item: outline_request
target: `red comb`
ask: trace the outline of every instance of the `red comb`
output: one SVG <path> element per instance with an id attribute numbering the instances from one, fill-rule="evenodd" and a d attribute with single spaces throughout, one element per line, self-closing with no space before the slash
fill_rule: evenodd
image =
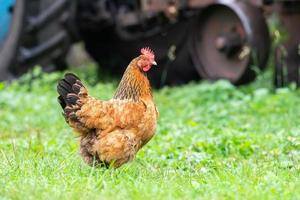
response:
<path id="1" fill-rule="evenodd" d="M 141 50 L 141 54 L 148 56 L 154 59 L 154 52 L 148 47 L 143 48 Z"/>

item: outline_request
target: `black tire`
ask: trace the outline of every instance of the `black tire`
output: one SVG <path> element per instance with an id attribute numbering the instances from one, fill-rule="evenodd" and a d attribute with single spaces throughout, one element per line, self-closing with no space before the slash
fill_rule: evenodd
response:
<path id="1" fill-rule="evenodd" d="M 114 28 L 98 30 L 81 30 L 81 36 L 84 42 L 86 50 L 92 58 L 98 62 L 100 66 L 106 68 L 104 69 L 114 74 L 121 75 L 130 61 L 139 54 L 139 50 L 143 47 L 148 46 L 155 51 L 158 67 L 153 67 L 149 74 L 150 81 L 152 82 L 152 85 L 159 88 L 165 85 L 179 85 L 184 84 L 192 80 L 199 80 L 200 78 L 196 70 L 193 66 L 189 53 L 186 41 L 188 22 L 184 21 L 173 25 L 168 30 L 163 33 L 142 39 L 136 40 L 130 40 L 130 41 L 122 39 L 116 34 Z M 172 59 L 169 58 L 168 53 L 174 46 L 174 53 L 175 57 Z"/>
<path id="2" fill-rule="evenodd" d="M 71 21 L 75 12 L 74 7 L 75 1 L 67 0 L 16 0 L 16 4 L 13 10 L 13 19 L 10 32 L 0 52 L 0 69 L 1 71 L 0 80 L 6 80 L 19 75 L 25 72 L 33 66 L 40 65 L 47 71 L 61 69 L 65 69 L 67 65 L 65 63 L 65 56 L 67 53 L 71 44 L 76 40 L 76 32 L 72 25 Z"/>

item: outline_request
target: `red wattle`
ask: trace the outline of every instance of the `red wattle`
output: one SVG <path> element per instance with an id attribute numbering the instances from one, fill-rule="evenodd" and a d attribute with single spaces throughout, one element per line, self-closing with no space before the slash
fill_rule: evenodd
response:
<path id="1" fill-rule="evenodd" d="M 150 70 L 151 66 L 150 65 L 146 65 L 148 66 L 143 67 L 143 71 L 146 72 Z"/>

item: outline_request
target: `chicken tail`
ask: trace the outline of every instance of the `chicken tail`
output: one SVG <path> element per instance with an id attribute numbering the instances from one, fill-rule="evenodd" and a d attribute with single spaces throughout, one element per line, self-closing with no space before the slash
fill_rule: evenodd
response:
<path id="1" fill-rule="evenodd" d="M 67 73 L 62 80 L 60 80 L 57 87 L 57 91 L 59 95 L 58 100 L 64 112 L 63 114 L 67 122 L 71 122 L 75 123 L 79 121 L 76 116 L 76 111 L 78 111 L 81 107 L 84 102 L 84 101 L 88 95 L 86 88 L 83 85 L 80 79 L 75 75 L 71 73 Z"/>
<path id="2" fill-rule="evenodd" d="M 61 106 L 64 110 L 67 106 L 75 106 L 78 104 L 78 100 L 87 96 L 87 91 L 85 87 L 83 85 L 80 79 L 75 75 L 71 73 L 67 73 L 62 80 L 60 80 L 57 87 L 57 91 L 59 94 L 59 95 L 58 99 Z"/>

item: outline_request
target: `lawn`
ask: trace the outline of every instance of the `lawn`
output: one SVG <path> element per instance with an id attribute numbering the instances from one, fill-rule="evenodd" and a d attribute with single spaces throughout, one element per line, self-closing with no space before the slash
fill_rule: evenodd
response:
<path id="1" fill-rule="evenodd" d="M 57 99 L 56 88 L 57 80 L 62 77 L 62 73 L 41 74 L 36 68 L 33 81 L 28 73 L 20 81 L 9 84 L 0 83 L 0 199 L 169 199 L 300 199 L 300 91 L 293 87 L 276 90 L 272 90 L 270 74 L 260 75 L 257 81 L 247 86 L 236 87 L 225 81 L 210 83 L 204 81 L 173 88 L 165 88 L 155 91 L 154 95 L 160 114 L 156 136 L 138 154 L 134 161 L 116 170 L 90 167 L 83 163 L 78 153 L 78 139 L 64 121 Z M 108 99 L 112 96 L 117 84 L 115 80 L 111 83 L 104 81 L 95 84 L 95 76 L 92 71 L 77 73 L 88 85 L 91 94 L 103 99 Z"/>

